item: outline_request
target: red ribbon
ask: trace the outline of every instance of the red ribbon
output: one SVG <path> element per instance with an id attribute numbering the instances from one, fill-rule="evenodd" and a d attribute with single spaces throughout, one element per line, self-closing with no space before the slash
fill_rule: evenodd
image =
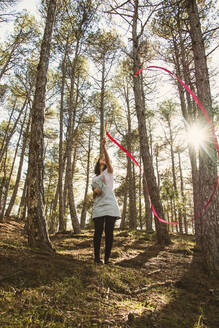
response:
<path id="1" fill-rule="evenodd" d="M 209 124 L 211 128 L 215 143 L 217 151 L 218 156 L 219 158 L 219 147 L 215 131 L 212 123 L 206 111 L 203 106 L 200 102 L 198 98 L 196 96 L 184 82 L 173 73 L 167 69 L 162 67 L 156 66 L 150 66 L 148 67 L 139 69 L 135 74 L 136 77 L 142 70 L 146 69 L 155 68 L 163 70 L 167 72 L 176 78 L 190 94 L 193 98 L 199 107 L 202 111 L 208 121 Z M 108 133 L 107 129 L 107 125 L 105 125 L 106 134 L 109 138 L 112 141 L 121 149 L 134 161 L 141 171 L 143 171 L 141 167 L 133 156 L 122 146 Z M 160 218 L 156 212 L 152 203 L 149 191 L 147 187 L 147 193 L 148 193 L 152 211 L 155 217 L 161 222 L 174 225 L 179 224 L 179 222 L 168 222 L 161 218 Z M 216 184 L 212 193 L 209 198 L 209 199 L 203 207 L 203 209 L 206 209 L 212 200 L 214 195 L 216 192 L 219 182 L 219 176 L 218 176 Z M 143 172 L 143 176 L 145 180 L 147 186 L 147 182 Z M 196 216 L 197 218 L 200 214 L 200 211 Z"/>
<path id="2" fill-rule="evenodd" d="M 112 141 L 121 149 L 134 161 L 141 171 L 142 171 L 142 169 L 141 167 L 134 157 L 121 145 L 109 134 L 107 130 L 106 125 L 105 126 L 106 135 L 110 138 L 109 139 Z M 152 211 L 154 215 L 159 221 L 168 224 L 170 224 L 175 225 L 180 223 L 178 222 L 168 222 L 165 220 L 159 217 L 155 210 L 155 209 L 152 203 L 149 191 L 147 187 L 147 192 L 149 196 L 150 203 L 151 205 Z M 144 175 L 144 171 L 143 174 L 143 176 L 145 180 L 147 186 L 147 182 Z"/>
<path id="3" fill-rule="evenodd" d="M 204 107 L 201 103 L 197 97 L 187 85 L 178 77 L 172 72 L 165 68 L 157 66 L 150 66 L 145 69 L 155 68 L 163 70 L 167 72 L 171 75 L 175 77 L 183 86 L 189 93 L 193 98 L 203 113 L 207 120 L 211 129 L 214 140 L 216 147 L 218 157 L 219 159 L 219 146 L 216 134 L 214 129 L 213 124 L 209 116 Z M 217 180 L 212 193 L 209 198 L 205 205 L 204 204 L 203 209 L 206 209 L 212 200 L 217 190 L 217 189 L 219 182 L 219 176 L 218 174 Z M 143 68 L 138 71 L 135 74 L 136 76 L 145 68 Z M 195 217 L 194 219 L 200 216 L 200 211 Z"/>

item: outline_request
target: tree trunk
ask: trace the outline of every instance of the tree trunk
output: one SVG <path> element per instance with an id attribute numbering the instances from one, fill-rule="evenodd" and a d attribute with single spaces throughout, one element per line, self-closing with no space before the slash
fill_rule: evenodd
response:
<path id="1" fill-rule="evenodd" d="M 126 214 L 127 212 L 127 200 L 128 196 L 127 187 L 128 179 L 128 175 L 127 173 L 126 177 L 124 189 L 125 189 L 124 192 L 123 208 L 122 213 L 120 227 L 120 229 L 125 229 Z"/>
<path id="2" fill-rule="evenodd" d="M 51 234 L 56 232 L 58 220 L 57 219 L 57 215 L 56 211 L 59 195 L 59 182 L 58 182 L 55 194 L 55 196 L 54 200 L 51 205 L 50 212 L 49 217 L 50 215 L 49 224 L 49 233 Z M 64 230 L 61 231 L 66 231 L 66 225 L 64 225 Z"/>
<path id="3" fill-rule="evenodd" d="M 2 161 L 2 160 L 7 149 L 10 141 L 12 137 L 16 130 L 18 123 L 20 119 L 21 115 L 23 112 L 27 104 L 27 98 L 26 98 L 23 105 L 17 118 L 9 134 L 9 135 L 6 136 L 6 141 L 4 145 L 4 140 L 1 148 L 0 157 L 0 165 Z"/>
<path id="4" fill-rule="evenodd" d="M 10 170 L 9 177 L 7 178 L 7 182 L 5 191 L 3 203 L 1 216 L 0 221 L 3 221 L 4 216 L 8 216 L 6 215 L 5 214 L 5 209 L 7 201 L 9 189 L 10 188 L 11 178 L 13 173 L 15 162 L 16 159 L 19 146 L 23 131 L 24 124 L 25 122 L 26 115 L 25 113 L 25 117 L 22 124 L 19 136 L 16 147 L 12 164 Z"/>
<path id="5" fill-rule="evenodd" d="M 43 184 L 44 164 L 43 159 L 44 137 L 43 133 L 44 121 L 45 97 L 47 80 L 47 74 L 49 62 L 51 41 L 56 12 L 57 0 L 50 0 L 49 2 L 45 28 L 40 53 L 40 59 L 37 70 L 36 87 L 31 114 L 32 123 L 31 128 L 29 152 L 28 171 L 27 183 L 28 187 L 27 193 L 28 205 L 28 243 L 31 248 L 38 248 L 51 253 L 55 253 L 48 235 L 47 226 L 44 211 L 44 189 Z"/>
<path id="6" fill-rule="evenodd" d="M 187 216 L 186 211 L 186 199 L 184 191 L 184 187 L 183 178 L 181 162 L 180 150 L 178 150 L 178 159 L 179 163 L 180 179 L 181 192 L 182 206 L 182 214 L 184 225 L 185 233 L 188 234 Z"/>
<path id="7" fill-rule="evenodd" d="M 20 157 L 19 166 L 18 170 L 15 184 L 12 195 L 10 201 L 9 205 L 6 212 L 6 217 L 9 217 L 12 209 L 14 205 L 16 198 L 19 186 L 23 165 L 25 153 L 27 146 L 28 137 L 30 125 L 30 118 L 29 118 L 27 127 L 23 137 L 23 142 L 22 149 Z"/>
<path id="8" fill-rule="evenodd" d="M 69 198 L 70 215 L 73 208 L 74 214 L 74 216 L 71 215 L 71 220 L 73 229 L 75 233 L 79 233 L 81 232 L 81 228 L 78 220 L 77 215 L 75 203 L 73 188 L 73 184 L 72 187 L 72 191 L 71 198 L 72 196 L 71 203 L 72 208 L 71 206 L 70 208 L 70 200 Z M 74 150 L 73 156 L 72 169 L 72 181 L 74 176 L 77 159 L 77 151 L 78 146 L 76 143 Z"/>
<path id="9" fill-rule="evenodd" d="M 129 228 L 132 229 L 136 229 L 137 223 L 137 213 L 135 197 L 135 188 L 134 177 L 132 171 L 132 165 L 131 160 L 128 156 L 127 159 L 127 170 L 128 182 L 129 202 Z M 131 115 L 129 99 L 128 87 L 127 90 L 124 90 L 125 94 L 127 109 L 128 113 L 127 118 L 128 127 L 127 136 L 127 151 L 132 154 L 131 141 Z"/>
<path id="10" fill-rule="evenodd" d="M 198 97 L 212 121 L 213 118 L 212 103 L 210 88 L 208 71 L 204 45 L 197 5 L 196 0 L 187 0 L 186 3 L 190 24 L 190 33 L 192 41 L 192 46 L 194 55 L 195 73 Z M 219 192 L 217 188 L 216 193 L 207 209 L 201 212 L 201 248 L 203 256 L 203 263 L 208 271 L 211 273 L 215 272 L 219 273 L 219 204 Z M 204 149 L 200 148 L 199 157 L 199 187 L 200 193 L 199 210 L 201 211 L 204 205 L 208 200 L 213 188 L 215 185 L 218 178 L 217 175 L 217 152 L 206 119 L 200 110 L 199 119 L 201 125 L 207 129 L 208 128 L 208 139 L 206 143 L 208 154 Z"/>
<path id="11" fill-rule="evenodd" d="M 156 168 L 157 180 L 158 188 L 160 191 L 160 176 L 159 171 L 158 156 L 159 148 L 157 145 L 155 152 L 155 164 Z"/>
<path id="12" fill-rule="evenodd" d="M 143 229 L 142 214 L 142 190 L 141 186 L 142 188 L 142 175 L 140 170 L 139 179 L 139 219 L 140 227 L 141 231 Z M 141 156 L 140 158 L 140 167 L 141 165 Z"/>
<path id="13" fill-rule="evenodd" d="M 134 210 L 136 214 L 135 219 L 135 230 L 137 227 L 137 204 L 136 189 L 137 191 L 136 186 L 136 182 L 135 169 L 135 165 L 132 161 L 131 165 L 132 163 L 132 176 L 133 190 L 135 191 L 134 194 Z"/>
<path id="14" fill-rule="evenodd" d="M 67 204 L 68 194 L 68 186 L 67 179 L 68 181 L 67 171 L 68 170 L 64 169 L 65 176 L 64 183 L 63 194 L 63 198 L 64 214 L 64 220 L 66 220 L 66 226 L 67 228 L 68 218 L 68 212 L 67 215 L 66 217 L 66 213 L 68 210 Z M 67 168 L 67 163 L 66 166 Z"/>
<path id="15" fill-rule="evenodd" d="M 170 195 L 170 202 L 171 216 L 171 220 L 169 221 L 173 222 L 174 220 L 173 221 L 174 213 L 173 203 L 173 199 Z M 172 226 L 172 232 L 174 232 L 174 226 Z"/>
<path id="16" fill-rule="evenodd" d="M 145 206 L 145 219 L 146 227 L 146 231 L 151 232 L 153 230 L 152 227 L 152 212 L 150 204 L 149 197 L 147 191 L 147 186 L 144 178 L 143 180 L 143 190 Z"/>
<path id="17" fill-rule="evenodd" d="M 87 162 L 87 166 L 86 173 L 87 171 L 86 179 L 86 183 L 84 196 L 83 205 L 81 213 L 81 229 L 85 229 L 86 218 L 87 208 L 87 196 L 89 184 L 90 169 L 90 165 L 91 149 L 91 137 L 92 125 L 90 125 L 89 132 L 88 145 Z"/>
<path id="18" fill-rule="evenodd" d="M 176 209 L 176 202 L 178 199 L 178 192 L 176 179 L 175 160 L 173 146 L 173 136 L 171 124 L 170 118 L 168 117 L 167 121 L 169 130 L 170 138 L 170 148 L 171 162 L 172 174 L 173 180 L 174 194 L 173 205 L 175 221 L 179 221 L 179 228 L 181 235 L 183 232 L 182 223 L 182 219 L 180 214 L 179 213 Z M 175 229 L 176 227 L 176 232 L 178 232 L 178 227 L 176 224 Z M 178 212 L 178 216 L 177 218 L 177 214 Z"/>
<path id="19" fill-rule="evenodd" d="M 22 138 L 23 129 L 25 124 L 27 111 L 27 107 L 26 107 L 24 116 L 23 121 L 21 125 L 21 129 L 20 132 L 19 137 L 14 155 L 14 157 L 10 172 L 5 193 L 4 201 L 3 203 L 1 216 L 2 216 L 1 220 L 2 219 L 3 220 L 3 216 L 9 217 L 11 212 L 11 210 L 15 201 L 19 185 L 20 178 L 21 174 L 21 168 L 22 170 L 21 162 L 23 165 L 22 155 L 24 151 L 22 147 L 22 152 L 19 165 L 19 169 L 18 169 L 16 181 L 10 201 L 8 208 L 4 214 L 7 201 L 9 188 L 10 188 L 11 178 L 13 173 L 15 162 L 17 155 L 18 149 L 20 144 L 21 136 Z M 18 122 L 18 118 L 16 121 Z M 16 122 L 15 127 L 17 124 Z"/>
<path id="20" fill-rule="evenodd" d="M 59 191 L 58 189 L 59 195 L 59 231 L 61 232 L 66 230 L 66 226 L 64 218 L 64 214 L 63 193 L 63 175 L 64 171 L 63 158 L 63 122 L 64 102 L 64 94 L 65 84 L 66 66 L 67 48 L 67 44 L 66 47 L 64 58 L 62 64 L 62 75 L 61 90 L 61 94 L 60 115 L 60 123 L 59 128 L 60 126 L 59 146 L 59 173 L 58 180 Z"/>
<path id="21" fill-rule="evenodd" d="M 100 98 L 101 96 L 100 103 L 100 156 L 102 152 L 102 148 L 101 143 L 104 136 L 104 106 L 105 88 L 105 57 L 103 54 L 102 71 L 101 87 L 101 91 Z"/>
<path id="22" fill-rule="evenodd" d="M 17 215 L 20 218 L 18 219 L 23 221 L 25 220 L 27 204 L 27 178 L 26 176 L 25 182 L 23 188 L 22 196 L 21 199 L 18 212 Z"/>
<path id="23" fill-rule="evenodd" d="M 127 168 L 128 180 L 128 186 L 129 204 L 128 210 L 129 216 L 129 228 L 132 229 L 136 229 L 137 214 L 136 211 L 136 204 L 134 195 L 135 191 L 134 187 L 134 178 L 132 172 L 132 166 L 131 159 L 129 158 L 127 158 L 128 162 Z M 129 153 L 131 152 L 127 149 L 129 152 Z M 126 147 L 129 148 L 131 147 Z"/>
<path id="24" fill-rule="evenodd" d="M 3 148 L 4 148 L 6 139 L 8 138 L 9 130 L 12 120 L 13 115 L 17 104 L 17 100 L 16 99 L 13 105 L 13 107 L 10 114 L 7 126 L 5 130 L 4 136 L 2 142 L 1 141 L 0 157 L 0 162 L 1 164 L 1 159 L 2 159 L 4 155 Z"/>
<path id="25" fill-rule="evenodd" d="M 200 218 L 198 215 L 198 198 L 199 194 L 198 177 L 198 171 L 196 157 L 196 152 L 193 147 L 189 145 L 189 156 L 191 165 L 192 175 L 193 194 L 193 198 L 194 216 L 196 217 L 195 222 L 195 232 L 196 244 L 200 248 L 201 227 L 201 223 Z M 178 28 L 179 32 L 180 42 L 180 54 L 179 51 L 178 46 L 174 40 L 175 58 L 175 62 L 177 75 L 179 76 L 183 75 L 185 79 L 185 84 L 190 85 L 191 83 L 189 66 L 185 58 L 185 51 L 180 28 Z M 192 108 L 192 104 L 190 96 L 188 92 L 186 92 L 187 108 L 184 95 L 185 92 L 183 86 L 179 83 L 177 84 L 180 98 L 181 108 L 182 114 L 185 120 L 189 126 L 195 118 L 193 117 Z M 183 72 L 181 72 L 180 64 L 179 59 L 181 56 L 182 62 Z M 189 127 L 184 127 L 187 129 Z"/>
<path id="26" fill-rule="evenodd" d="M 134 93 L 136 110 L 138 122 L 138 126 L 140 138 L 140 144 L 144 169 L 144 177 L 146 180 L 147 185 L 150 192 L 151 200 L 158 215 L 163 218 L 164 214 L 160 197 L 159 190 L 157 186 L 153 168 L 152 161 L 149 150 L 149 146 L 146 129 L 146 125 L 145 114 L 143 106 L 141 88 L 141 84 L 139 74 L 137 78 L 134 74 L 141 68 L 141 65 L 138 51 L 139 41 L 137 34 L 138 8 L 138 0 L 135 0 L 134 4 L 135 10 L 133 18 L 132 29 L 133 53 L 133 75 Z M 157 240 L 159 244 L 166 245 L 170 243 L 170 239 L 166 225 L 155 219 L 155 223 L 157 235 Z"/>
<path id="27" fill-rule="evenodd" d="M 80 224 L 79 223 L 75 206 L 74 197 L 73 184 L 72 157 L 73 139 L 73 135 L 74 123 L 76 115 L 76 105 L 74 102 L 74 94 L 75 74 L 76 62 L 78 57 L 79 41 L 77 40 L 74 60 L 72 65 L 71 78 L 71 84 L 69 104 L 68 113 L 68 130 L 67 137 L 68 135 L 67 142 L 67 166 L 66 171 L 67 177 L 68 199 L 69 206 L 71 219 L 74 232 L 77 234 L 81 232 Z"/>
<path id="28" fill-rule="evenodd" d="M 50 167 L 48 174 L 48 178 L 47 193 L 47 198 L 45 200 L 45 211 L 44 209 L 46 220 L 48 216 L 49 202 L 51 195 L 50 197 L 51 192 L 50 190 L 51 188 L 53 175 L 52 170 Z"/>

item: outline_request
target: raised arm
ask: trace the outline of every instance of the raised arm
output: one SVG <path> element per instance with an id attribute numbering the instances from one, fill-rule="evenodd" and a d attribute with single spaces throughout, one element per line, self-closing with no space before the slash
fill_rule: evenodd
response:
<path id="1" fill-rule="evenodd" d="M 102 145 L 104 153 L 106 163 L 108 172 L 111 173 L 113 173 L 113 167 L 112 167 L 110 159 L 107 151 L 105 146 L 106 142 L 106 141 L 105 137 L 102 141 Z"/>

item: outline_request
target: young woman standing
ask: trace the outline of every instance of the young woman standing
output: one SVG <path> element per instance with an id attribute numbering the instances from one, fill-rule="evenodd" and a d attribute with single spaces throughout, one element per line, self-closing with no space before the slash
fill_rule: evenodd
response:
<path id="1" fill-rule="evenodd" d="M 94 200 L 92 215 L 93 220 L 95 229 L 94 234 L 93 242 L 94 246 L 94 263 L 103 263 L 100 259 L 100 249 L 101 239 L 104 227 L 105 225 L 105 252 L 104 263 L 108 265 L 113 242 L 113 232 L 116 219 L 120 219 L 120 212 L 113 190 L 114 179 L 113 174 L 113 168 L 108 154 L 105 146 L 106 142 L 105 137 L 102 141 L 102 145 L 104 154 L 100 157 L 95 167 L 95 172 L 96 176 L 92 180 L 92 185 Z"/>

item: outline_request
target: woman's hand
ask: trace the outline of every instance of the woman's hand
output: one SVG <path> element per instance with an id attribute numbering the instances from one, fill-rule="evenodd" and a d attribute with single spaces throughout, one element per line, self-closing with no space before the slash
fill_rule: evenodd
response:
<path id="1" fill-rule="evenodd" d="M 96 188 L 93 190 L 94 194 L 98 195 L 98 196 L 102 194 L 102 189 Z"/>

